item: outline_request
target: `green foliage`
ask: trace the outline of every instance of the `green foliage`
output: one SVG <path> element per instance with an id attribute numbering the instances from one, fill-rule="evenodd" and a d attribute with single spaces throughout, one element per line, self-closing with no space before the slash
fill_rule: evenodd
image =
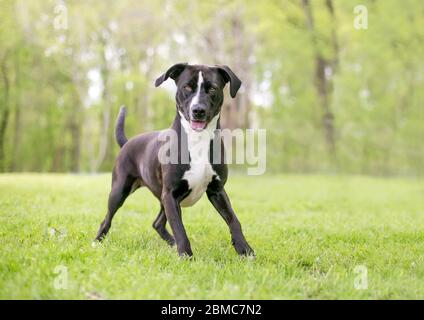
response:
<path id="1" fill-rule="evenodd" d="M 231 112 L 221 115 L 231 127 L 258 127 L 267 129 L 268 140 L 267 169 L 276 172 L 344 172 L 387 175 L 392 174 L 422 175 L 424 159 L 424 107 L 424 66 L 422 58 L 424 54 L 424 2 L 417 0 L 362 1 L 368 10 L 368 30 L 357 30 L 353 26 L 355 1 L 296 0 L 242 1 L 141 1 L 132 0 L 116 1 L 66 2 L 65 13 L 66 26 L 60 25 L 63 9 L 59 1 L 43 1 L 1 0 L 0 7 L 0 165 L 2 171 L 107 171 L 111 169 L 118 149 L 113 137 L 113 124 L 119 105 L 127 105 L 128 113 L 126 128 L 128 135 L 168 127 L 174 115 L 173 91 L 168 88 L 153 88 L 154 79 L 173 63 L 185 61 L 228 64 L 241 77 L 244 85 Z M 330 72 L 320 85 L 317 79 L 317 66 L 320 58 Z M 326 101 L 321 98 L 319 88 L 324 83 Z M 225 108 L 235 103 L 227 97 Z M 331 123 L 324 124 L 326 115 L 331 117 Z M 312 24 L 308 24 L 308 8 L 311 14 Z M 327 4 L 333 3 L 333 14 Z"/>
<path id="2" fill-rule="evenodd" d="M 234 176 L 229 180 L 227 189 L 246 236 L 257 255 L 256 260 L 240 259 L 230 245 L 230 235 L 224 222 L 205 197 L 195 207 L 184 210 L 184 220 L 195 256 L 193 261 L 181 260 L 177 255 L 175 248 L 171 248 L 156 234 L 151 225 L 159 209 L 159 204 L 146 188 L 132 194 L 114 218 L 111 230 L 102 246 L 92 248 L 91 242 L 105 213 L 107 195 L 109 191 L 110 175 L 14 175 L 0 176 L 0 299 L 91 299 L 95 298 L 112 299 L 122 298 L 137 299 L 303 299 L 422 299 L 424 295 L 424 275 L 423 262 L 424 238 L 422 213 L 424 185 L 422 180 L 369 178 L 357 176 L 294 176 L 256 177 Z M 66 290 L 54 288 L 57 266 L 66 266 L 68 274 L 68 286 Z M 357 290 L 354 286 L 357 266 L 366 266 L 368 290 Z"/>

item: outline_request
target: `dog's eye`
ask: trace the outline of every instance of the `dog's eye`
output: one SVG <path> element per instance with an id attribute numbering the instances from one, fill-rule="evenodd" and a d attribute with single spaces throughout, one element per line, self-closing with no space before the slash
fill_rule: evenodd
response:
<path id="1" fill-rule="evenodd" d="M 185 85 L 184 88 L 184 90 L 188 92 L 192 92 L 192 88 L 188 85 Z"/>
<path id="2" fill-rule="evenodd" d="M 210 92 L 208 93 L 213 95 L 216 91 L 217 90 L 213 87 L 210 87 L 208 92 Z"/>

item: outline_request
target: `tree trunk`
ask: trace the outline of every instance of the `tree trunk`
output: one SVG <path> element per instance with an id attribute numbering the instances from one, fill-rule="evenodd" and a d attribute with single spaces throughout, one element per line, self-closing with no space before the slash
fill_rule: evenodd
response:
<path id="1" fill-rule="evenodd" d="M 95 162 L 94 168 L 92 168 L 92 171 L 97 172 L 102 164 L 106 156 L 109 140 L 110 126 L 111 108 L 111 104 L 109 92 L 110 83 L 109 75 L 108 62 L 105 56 L 106 44 L 106 40 L 101 41 L 103 48 L 101 73 L 104 85 L 103 92 L 103 96 L 102 94 L 104 104 L 102 116 L 102 121 L 100 135 L 100 140 L 98 153 L 97 158 Z"/>
<path id="2" fill-rule="evenodd" d="M 81 124 L 79 111 L 77 106 L 76 111 L 71 114 L 68 127 L 70 131 L 72 139 L 71 138 L 70 157 L 70 168 L 71 172 L 79 172 L 80 168 L 80 155 L 81 147 L 80 149 L 81 131 Z"/>
<path id="3" fill-rule="evenodd" d="M 322 110 L 322 124 L 324 132 L 325 141 L 331 156 L 334 156 L 336 147 L 334 124 L 334 116 L 330 107 L 330 100 L 332 89 L 332 85 L 331 80 L 327 78 L 326 73 L 330 69 L 333 74 L 338 60 L 338 45 L 334 25 L 332 29 L 332 47 L 334 51 L 334 58 L 331 60 L 325 59 L 318 47 L 312 12 L 311 5 L 309 0 L 302 0 L 302 7 L 305 15 L 307 27 L 309 31 L 314 51 L 315 61 L 315 66 L 314 83 L 319 99 L 319 103 Z M 326 6 L 334 22 L 334 8 L 331 0 L 326 0 Z"/>
<path id="4" fill-rule="evenodd" d="M 10 170 L 13 172 L 18 170 L 18 155 L 20 146 L 21 136 L 21 119 L 20 90 L 21 86 L 20 77 L 20 52 L 18 52 L 16 57 L 15 66 L 15 88 L 16 97 L 15 101 L 14 118 L 13 138 L 12 153 L 12 162 L 11 160 Z"/>
<path id="5" fill-rule="evenodd" d="M 7 72 L 7 67 L 6 63 L 7 57 L 7 53 L 2 62 L 1 67 L 1 71 L 4 85 L 3 108 L 1 115 L 0 122 L 0 171 L 3 172 L 5 171 L 5 135 L 9 120 L 10 110 L 9 102 L 10 92 L 10 83 Z"/>
<path id="6" fill-rule="evenodd" d="M 104 93 L 103 98 L 104 96 L 104 107 L 102 115 L 102 119 L 101 128 L 99 148 L 97 158 L 93 169 L 94 173 L 98 171 L 104 160 L 107 152 L 107 147 L 109 139 L 110 116 L 111 111 L 110 110 L 110 103 L 108 97 L 108 93 Z M 104 91 L 108 91 L 105 85 Z"/>

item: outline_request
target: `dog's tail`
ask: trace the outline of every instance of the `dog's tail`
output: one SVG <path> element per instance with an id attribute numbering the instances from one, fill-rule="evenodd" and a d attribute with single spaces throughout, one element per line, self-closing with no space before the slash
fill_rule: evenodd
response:
<path id="1" fill-rule="evenodd" d="M 116 120 L 115 127 L 115 138 L 119 146 L 122 147 L 128 140 L 125 135 L 124 131 L 125 119 L 126 111 L 125 106 L 121 106 Z"/>

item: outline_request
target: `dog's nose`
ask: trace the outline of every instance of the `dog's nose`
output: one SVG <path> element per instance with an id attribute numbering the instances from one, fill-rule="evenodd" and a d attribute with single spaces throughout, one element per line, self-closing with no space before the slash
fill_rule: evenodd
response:
<path id="1" fill-rule="evenodd" d="M 194 119 L 199 120 L 203 120 L 206 114 L 206 111 L 204 106 L 197 104 L 199 105 L 194 105 L 192 108 L 192 114 Z"/>

